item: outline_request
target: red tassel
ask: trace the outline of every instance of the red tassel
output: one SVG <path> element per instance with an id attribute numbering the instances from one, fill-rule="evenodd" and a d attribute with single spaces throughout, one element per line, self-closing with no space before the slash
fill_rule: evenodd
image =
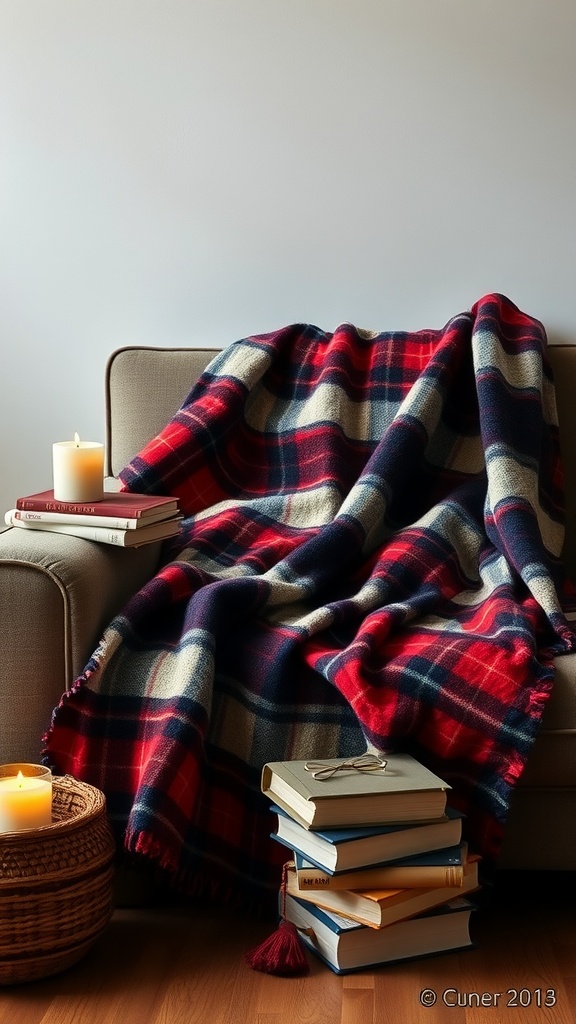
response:
<path id="1" fill-rule="evenodd" d="M 299 937 L 297 927 L 291 922 L 285 921 L 286 887 L 286 876 L 288 867 L 293 866 L 293 862 L 288 862 L 283 865 L 281 888 L 281 909 L 282 919 L 276 931 L 263 942 L 245 955 L 246 962 L 252 969 L 275 975 L 294 976 L 308 973 L 310 968 Z M 307 928 L 307 933 L 312 934 Z"/>
<path id="2" fill-rule="evenodd" d="M 245 960 L 252 969 L 271 974 L 289 976 L 301 975 L 309 972 L 309 966 L 296 927 L 293 923 L 282 920 L 274 933 L 266 939 L 263 943 L 245 955 Z"/>

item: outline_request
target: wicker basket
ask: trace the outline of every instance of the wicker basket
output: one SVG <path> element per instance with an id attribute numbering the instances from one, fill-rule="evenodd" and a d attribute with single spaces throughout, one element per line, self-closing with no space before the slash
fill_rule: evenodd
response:
<path id="1" fill-rule="evenodd" d="M 70 776 L 53 778 L 53 803 L 52 824 L 29 831 L 0 834 L 0 986 L 39 979 L 60 972 L 75 963 L 86 953 L 108 924 L 113 910 L 112 882 L 115 845 L 106 814 L 105 797 L 99 790 Z"/>

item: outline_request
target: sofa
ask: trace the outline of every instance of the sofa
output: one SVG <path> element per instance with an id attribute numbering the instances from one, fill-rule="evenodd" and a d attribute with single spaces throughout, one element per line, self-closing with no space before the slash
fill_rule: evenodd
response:
<path id="1" fill-rule="evenodd" d="M 85 665 L 96 646 L 104 627 L 130 596 L 156 571 L 160 553 L 159 543 L 128 550 L 52 533 L 9 529 L 0 534 L 0 750 L 3 762 L 39 761 L 43 735 L 49 725 L 52 709 Z M 576 654 L 557 658 L 554 689 L 547 705 L 542 724 L 513 799 L 499 866 L 508 870 L 576 870 Z M 111 490 L 117 473 L 171 417 L 215 352 L 209 349 L 126 347 L 115 351 L 107 362 L 105 376 L 107 473 Z M 576 346 L 551 345 L 548 353 L 554 370 L 566 486 L 567 522 L 564 557 L 569 577 L 575 578 L 576 562 Z"/>

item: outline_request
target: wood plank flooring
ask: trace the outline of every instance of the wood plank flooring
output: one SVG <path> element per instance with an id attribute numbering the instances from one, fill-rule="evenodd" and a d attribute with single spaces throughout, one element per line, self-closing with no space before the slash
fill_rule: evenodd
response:
<path id="1" fill-rule="evenodd" d="M 545 1024 L 576 1024 L 576 885 L 573 875 L 520 875 L 503 873 L 492 889 L 481 893 L 473 927 L 475 949 L 339 977 L 311 956 L 311 974 L 300 978 L 276 978 L 249 970 L 242 955 L 269 934 L 275 923 L 250 921 L 241 915 L 195 907 L 167 905 L 140 909 L 117 909 L 108 930 L 81 963 L 58 976 L 27 985 L 0 988 L 0 1024 L 440 1024 Z"/>

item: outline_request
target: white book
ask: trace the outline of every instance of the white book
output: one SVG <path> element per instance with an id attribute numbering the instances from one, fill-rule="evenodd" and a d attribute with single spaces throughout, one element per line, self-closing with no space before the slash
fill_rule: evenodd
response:
<path id="1" fill-rule="evenodd" d="M 5 513 L 5 521 L 7 525 L 20 529 L 39 532 L 53 532 L 115 546 L 126 547 L 136 547 L 154 541 L 158 541 L 166 539 L 177 534 L 181 519 L 176 518 L 142 526 L 135 530 L 131 529 L 127 530 L 88 525 L 64 523 L 32 523 L 9 517 L 11 513 Z"/>
<path id="2" fill-rule="evenodd" d="M 5 513 L 5 521 L 8 526 L 17 525 L 21 522 L 34 525 L 55 524 L 83 525 L 124 530 L 129 529 L 140 529 L 153 523 L 161 521 L 168 521 L 175 517 L 173 512 L 167 514 L 165 510 L 161 509 L 154 513 L 147 514 L 146 517 L 127 517 L 115 515 L 94 515 L 87 513 L 77 513 L 31 510 L 23 510 L 14 508 Z"/>

